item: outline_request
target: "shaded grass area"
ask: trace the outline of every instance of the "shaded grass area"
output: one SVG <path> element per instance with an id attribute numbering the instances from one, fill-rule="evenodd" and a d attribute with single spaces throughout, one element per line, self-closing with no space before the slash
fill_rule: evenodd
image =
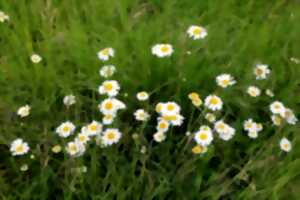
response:
<path id="1" fill-rule="evenodd" d="M 277 0 L 273 1 L 236 0 L 216 1 L 181 0 L 117 1 L 105 0 L 23 1 L 0 1 L 0 8 L 10 16 L 9 23 L 0 23 L 0 194 L 2 199 L 45 199 L 49 198 L 82 199 L 233 199 L 297 199 L 299 187 L 299 125 L 280 128 L 271 127 L 268 106 L 272 100 L 264 96 L 258 99 L 250 99 L 245 92 L 247 87 L 254 84 L 263 89 L 272 88 L 277 98 L 299 113 L 299 100 L 300 66 L 290 61 L 291 57 L 300 57 L 300 5 L 298 1 Z M 187 97 L 188 92 L 197 91 L 203 97 L 214 92 L 224 99 L 225 108 L 222 114 L 237 130 L 236 136 L 229 143 L 217 140 L 207 154 L 202 157 L 191 154 L 192 145 L 185 136 L 186 124 L 181 128 L 174 129 L 166 141 L 160 144 L 150 142 L 156 124 L 152 123 L 140 134 L 140 140 L 132 141 L 131 134 L 140 130 L 131 113 L 142 105 L 135 100 L 135 93 L 141 90 L 152 91 L 149 107 L 160 101 L 175 100 L 180 104 L 187 122 L 191 117 L 192 107 Z M 98 94 L 97 87 L 104 80 L 99 77 L 98 70 L 104 64 L 95 56 L 99 50 L 111 45 L 116 51 L 116 56 L 108 63 L 116 65 L 118 72 L 114 78 L 120 82 L 122 88 L 121 97 L 128 108 L 121 116 L 118 126 L 123 132 L 122 143 L 104 150 L 92 144 L 84 157 L 72 159 L 63 154 L 54 155 L 50 149 L 56 143 L 65 144 L 54 133 L 54 129 L 63 121 L 68 119 L 80 126 L 94 119 L 101 120 L 97 105 L 102 98 Z M 36 159 L 32 160 L 28 157 L 14 158 L 9 153 L 9 143 L 17 137 L 25 138 L 32 146 Z M 257 140 L 251 141 L 242 131 L 242 122 L 249 117 L 262 121 L 267 128 Z M 171 43 L 176 50 L 170 59 L 158 59 L 151 54 L 150 46 L 163 42 Z M 257 83 L 252 73 L 254 65 L 259 62 L 269 64 L 272 71 L 270 79 Z M 227 72 L 235 76 L 238 82 L 237 86 L 223 90 L 217 88 L 215 82 L 216 75 Z M 208 35 L 205 40 L 193 41 L 187 37 L 186 30 L 192 23 L 207 27 Z M 290 137 L 294 146 L 293 151 L 286 155 L 279 151 L 278 142 L 282 136 Z M 32 106 L 31 116 L 21 121 L 15 114 L 17 108 L 27 103 Z M 70 93 L 76 95 L 78 103 L 71 110 L 66 110 L 62 103 L 63 96 Z M 42 64 L 34 65 L 29 59 L 34 51 L 43 57 Z M 29 163 L 29 170 L 25 173 L 18 170 L 23 163 Z M 86 165 L 88 173 L 80 173 L 73 169 Z M 140 154 L 141 145 L 147 145 L 147 154 Z"/>

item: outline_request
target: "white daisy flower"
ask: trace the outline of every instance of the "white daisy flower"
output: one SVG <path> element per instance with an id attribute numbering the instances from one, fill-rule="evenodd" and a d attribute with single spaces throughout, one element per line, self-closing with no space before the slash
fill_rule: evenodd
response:
<path id="1" fill-rule="evenodd" d="M 206 146 L 210 145 L 213 139 L 213 137 L 211 129 L 207 126 L 201 126 L 199 130 L 199 131 L 196 132 L 194 138 L 195 141 L 202 146 Z"/>
<path id="2" fill-rule="evenodd" d="M 113 76 L 113 75 L 116 71 L 116 67 L 113 65 L 106 65 L 102 67 L 99 71 L 100 76 L 105 77 L 103 78 L 108 78 L 112 76 Z"/>
<path id="3" fill-rule="evenodd" d="M 254 73 L 256 77 L 257 80 L 267 79 L 267 77 L 270 73 L 270 69 L 269 69 L 268 65 L 262 64 L 257 64 L 255 68 L 254 69 Z"/>
<path id="4" fill-rule="evenodd" d="M 212 113 L 208 113 L 205 115 L 205 119 L 212 123 L 216 121 L 216 116 Z"/>
<path id="5" fill-rule="evenodd" d="M 161 111 L 162 115 L 175 115 L 179 113 L 180 111 L 180 107 L 177 103 L 173 102 L 169 102 L 162 104 Z"/>
<path id="6" fill-rule="evenodd" d="M 292 125 L 295 125 L 298 121 L 298 120 L 294 113 L 291 109 L 287 108 L 286 107 L 284 114 L 284 118 L 287 122 L 288 123 Z"/>
<path id="7" fill-rule="evenodd" d="M 121 109 L 125 109 L 126 107 L 124 103 L 117 99 L 113 98 L 109 98 L 102 101 L 99 106 L 100 112 L 107 116 L 114 115 L 115 115 L 117 111 Z"/>
<path id="8" fill-rule="evenodd" d="M 236 84 L 236 82 L 233 77 L 229 74 L 222 74 L 216 77 L 216 81 L 218 85 L 219 86 L 223 88 L 228 88 L 226 87 L 231 86 L 235 84 Z"/>
<path id="9" fill-rule="evenodd" d="M 13 156 L 17 156 L 26 154 L 28 153 L 30 149 L 28 143 L 24 142 L 23 139 L 18 138 L 12 142 L 10 146 L 10 150 Z"/>
<path id="10" fill-rule="evenodd" d="M 136 96 L 139 101 L 145 101 L 149 99 L 149 94 L 147 92 L 143 91 L 138 93 L 137 94 Z"/>
<path id="11" fill-rule="evenodd" d="M 152 47 L 152 54 L 157 56 L 158 57 L 162 58 L 163 57 L 167 57 L 171 56 L 174 50 L 173 49 L 172 45 L 168 44 L 157 44 Z"/>
<path id="12" fill-rule="evenodd" d="M 213 111 L 220 110 L 221 110 L 223 106 L 223 102 L 222 102 L 221 98 L 215 95 L 210 95 L 206 97 L 205 100 L 205 106 L 211 110 Z"/>
<path id="13" fill-rule="evenodd" d="M 204 27 L 193 25 L 192 25 L 188 28 L 187 32 L 188 36 L 194 40 L 200 39 L 204 39 L 207 35 L 207 31 Z"/>
<path id="14" fill-rule="evenodd" d="M 106 129 L 103 133 L 103 137 L 102 135 L 103 142 L 105 146 L 109 146 L 113 144 L 118 143 L 120 139 L 122 134 L 121 133 L 118 129 L 115 129 L 110 128 Z"/>
<path id="15" fill-rule="evenodd" d="M 254 131 L 250 131 L 247 133 L 249 135 L 247 136 L 253 139 L 256 139 L 258 136 L 258 132 Z"/>
<path id="16" fill-rule="evenodd" d="M 286 152 L 290 152 L 292 148 L 292 145 L 290 141 L 286 138 L 282 138 L 280 141 L 280 146 L 281 150 L 285 151 Z"/>
<path id="17" fill-rule="evenodd" d="M 203 103 L 198 93 L 194 92 L 191 92 L 188 96 L 188 97 L 192 102 L 193 105 L 197 107 L 201 106 Z"/>
<path id="18" fill-rule="evenodd" d="M 278 115 L 272 115 L 271 118 L 272 121 L 275 126 L 280 126 L 282 123 L 282 118 Z"/>
<path id="19" fill-rule="evenodd" d="M 74 139 L 76 140 L 68 143 L 67 144 L 66 149 L 67 153 L 71 156 L 77 157 L 83 155 L 83 153 L 84 153 L 86 149 L 84 144 L 82 143 L 77 139 Z"/>
<path id="20" fill-rule="evenodd" d="M 111 97 L 113 97 L 117 95 L 119 93 L 120 87 L 118 82 L 114 80 L 108 80 L 106 81 L 105 81 L 100 85 L 98 90 L 100 94 L 106 94 Z"/>
<path id="21" fill-rule="evenodd" d="M 154 134 L 153 137 L 154 141 L 159 142 L 159 143 L 165 140 L 166 139 L 166 135 L 162 132 L 158 132 Z"/>
<path id="22" fill-rule="evenodd" d="M 104 115 L 102 119 L 102 123 L 105 125 L 109 125 L 113 123 L 115 116 L 114 114 L 106 114 L 108 115 Z"/>
<path id="23" fill-rule="evenodd" d="M 161 119 L 163 120 L 159 120 L 156 128 L 158 132 L 163 132 L 164 133 L 168 131 L 169 127 L 169 122 L 165 120 Z"/>
<path id="24" fill-rule="evenodd" d="M 7 15 L 2 11 L 0 11 L 0 22 L 2 22 L 2 23 L 9 20 L 9 16 Z"/>
<path id="25" fill-rule="evenodd" d="M 184 117 L 182 115 L 178 114 L 175 114 L 171 115 L 163 115 L 163 116 L 158 118 L 159 120 L 163 120 L 168 121 L 171 125 L 175 126 L 179 126 L 183 123 Z"/>
<path id="26" fill-rule="evenodd" d="M 259 132 L 263 130 L 263 127 L 261 123 L 257 123 L 252 120 L 253 119 L 249 119 L 244 122 L 244 130 L 248 131 L 248 135 L 249 137 L 254 139 L 257 138 Z"/>
<path id="27" fill-rule="evenodd" d="M 226 141 L 230 140 L 233 137 L 235 133 L 235 129 L 230 126 L 222 121 L 223 120 L 220 120 L 216 122 L 214 127 L 217 133 L 218 133 L 220 138 Z"/>
<path id="28" fill-rule="evenodd" d="M 114 57 L 114 49 L 110 47 L 106 47 L 108 48 L 105 48 L 101 50 L 97 53 L 99 59 L 103 61 L 108 61 L 110 57 Z"/>
<path id="29" fill-rule="evenodd" d="M 274 101 L 270 106 L 270 109 L 273 114 L 279 114 L 279 115 L 284 117 L 285 115 L 286 108 L 284 107 L 286 106 L 282 105 L 284 104 L 278 101 Z"/>
<path id="30" fill-rule="evenodd" d="M 261 92 L 261 91 L 258 87 L 254 86 L 249 86 L 247 90 L 247 92 L 251 97 L 255 97 L 260 96 Z"/>
<path id="31" fill-rule="evenodd" d="M 150 115 L 143 109 L 139 109 L 134 112 L 134 117 L 135 115 L 136 120 L 141 121 L 147 121 L 149 119 Z"/>
<path id="32" fill-rule="evenodd" d="M 42 61 L 42 57 L 40 55 L 36 54 L 32 54 L 30 58 L 33 63 L 38 63 Z"/>
<path id="33" fill-rule="evenodd" d="M 94 120 L 92 122 L 85 127 L 83 127 L 84 131 L 82 132 L 86 132 L 89 136 L 94 136 L 100 134 L 102 132 L 102 128 L 103 128 L 102 124 Z"/>
<path id="34" fill-rule="evenodd" d="M 86 144 L 90 139 L 89 135 L 90 136 L 87 132 L 82 132 L 78 134 L 76 138 L 77 140 L 78 138 L 78 141 L 84 144 Z"/>
<path id="35" fill-rule="evenodd" d="M 32 108 L 28 105 L 26 105 L 21 107 L 20 107 L 17 112 L 17 116 L 18 115 L 22 118 L 27 117 L 30 113 L 30 109 Z"/>
<path id="36" fill-rule="evenodd" d="M 66 121 L 56 128 L 56 133 L 61 137 L 65 138 L 73 134 L 75 130 L 75 126 L 72 122 L 68 121 Z"/>
<path id="37" fill-rule="evenodd" d="M 70 94 L 70 95 L 65 96 L 63 100 L 64 105 L 66 105 L 68 107 L 76 103 L 76 97 L 74 95 Z"/>

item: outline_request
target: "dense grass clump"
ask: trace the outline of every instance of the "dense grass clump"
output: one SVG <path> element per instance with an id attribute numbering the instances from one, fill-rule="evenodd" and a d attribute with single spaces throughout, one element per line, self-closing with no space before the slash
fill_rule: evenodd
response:
<path id="1" fill-rule="evenodd" d="M 298 199 L 300 186 L 300 142 L 298 117 L 300 109 L 300 2 L 296 0 L 259 1 L 255 0 L 228 0 L 224 1 L 210 0 L 84 0 L 1 0 L 0 6 L 0 199 L 188 199 Z M 195 39 L 186 31 L 193 25 L 200 26 L 203 37 Z M 94 122 L 97 126 L 97 134 L 80 139 L 79 134 L 93 128 L 87 124 Z M 98 71 L 105 65 L 115 65 L 115 72 L 104 77 Z M 270 71 L 261 81 L 255 70 L 264 63 Z M 113 99 L 118 111 L 111 113 L 106 110 L 109 106 L 104 103 Z M 212 117 L 223 121 L 227 131 L 222 134 Z M 222 108 L 212 108 L 214 94 L 223 102 Z M 164 120 L 169 127 L 165 133 L 157 129 L 157 124 Z M 255 129 L 244 130 L 244 122 L 252 118 Z M 216 76 L 221 80 L 229 74 L 232 82 L 223 87 L 224 82 L 216 82 Z M 278 101 L 284 107 L 277 112 L 269 106 Z M 150 97 L 142 101 L 137 93 L 145 90 Z M 26 145 L 19 149 L 17 138 L 21 138 L 30 148 L 27 153 Z M 114 117 L 112 124 L 106 126 L 102 117 Z M 116 95 L 106 91 L 111 87 L 116 88 Z M 76 141 L 90 139 L 86 144 Z M 181 108 L 174 114 L 169 110 Z M 71 130 L 64 130 L 64 122 Z M 106 54 L 111 54 L 111 58 L 105 59 Z M 173 104 L 167 109 L 167 102 Z M 200 137 L 203 132 L 208 135 Z M 76 129 L 72 131 L 73 123 Z"/>

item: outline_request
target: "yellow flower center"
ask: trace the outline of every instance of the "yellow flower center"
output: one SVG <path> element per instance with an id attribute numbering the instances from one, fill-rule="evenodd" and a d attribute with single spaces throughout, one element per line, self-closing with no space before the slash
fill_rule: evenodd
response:
<path id="1" fill-rule="evenodd" d="M 110 110 L 113 108 L 113 103 L 111 102 L 107 102 L 105 105 L 105 109 Z"/>
<path id="2" fill-rule="evenodd" d="M 206 140 L 208 138 L 207 134 L 203 133 L 199 135 L 199 138 L 202 140 Z"/>
<path id="3" fill-rule="evenodd" d="M 106 48 L 102 50 L 102 54 L 107 56 L 108 54 L 109 56 L 109 48 Z"/>
<path id="4" fill-rule="evenodd" d="M 75 152 L 77 151 L 77 149 L 76 145 L 72 144 L 74 145 L 70 145 L 69 150 Z"/>
<path id="5" fill-rule="evenodd" d="M 114 132 L 110 132 L 107 134 L 107 138 L 110 140 L 113 140 L 115 137 L 115 133 Z"/>
<path id="6" fill-rule="evenodd" d="M 193 147 L 192 152 L 195 154 L 199 154 L 203 152 L 204 150 L 204 148 L 200 145 L 196 145 L 198 146 Z"/>
<path id="7" fill-rule="evenodd" d="M 194 28 L 193 33 L 195 35 L 200 35 L 202 31 L 202 29 L 198 27 L 196 28 Z"/>
<path id="8" fill-rule="evenodd" d="M 160 129 L 164 129 L 167 128 L 167 124 L 163 122 L 162 121 L 159 125 Z"/>
<path id="9" fill-rule="evenodd" d="M 64 126 L 63 129 L 64 132 L 69 132 L 70 131 L 70 127 L 68 126 Z"/>
<path id="10" fill-rule="evenodd" d="M 92 131 L 96 131 L 97 129 L 97 125 L 95 124 L 93 124 L 89 126 L 89 129 Z"/>
<path id="11" fill-rule="evenodd" d="M 215 97 L 212 97 L 210 100 L 210 104 L 214 105 L 218 105 L 219 104 L 219 100 Z"/>
<path id="12" fill-rule="evenodd" d="M 177 119 L 177 116 L 175 115 L 171 115 L 167 116 L 163 116 L 163 119 L 167 121 L 173 121 Z"/>
<path id="13" fill-rule="evenodd" d="M 175 108 L 176 107 L 172 104 L 169 104 L 167 107 L 168 112 L 169 111 L 173 111 Z"/>
<path id="14" fill-rule="evenodd" d="M 111 91 L 113 89 L 113 85 L 110 83 L 105 83 L 104 85 L 104 89 L 107 91 Z"/>
<path id="15" fill-rule="evenodd" d="M 83 142 L 86 140 L 86 136 L 82 135 L 80 135 L 79 138 L 80 141 Z"/>
<path id="16" fill-rule="evenodd" d="M 262 75 L 263 74 L 263 70 L 259 68 L 256 69 L 256 74 L 258 75 Z"/>
<path id="17" fill-rule="evenodd" d="M 161 49 L 161 50 L 163 53 L 167 53 L 169 51 L 169 47 L 165 45 L 166 46 L 162 46 Z"/>
<path id="18" fill-rule="evenodd" d="M 24 149 L 23 145 L 20 145 L 16 147 L 16 151 L 17 153 L 21 153 L 25 150 Z"/>

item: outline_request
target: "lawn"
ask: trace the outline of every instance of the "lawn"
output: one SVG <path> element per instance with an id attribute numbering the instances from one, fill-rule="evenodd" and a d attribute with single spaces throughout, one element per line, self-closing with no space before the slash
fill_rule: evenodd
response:
<path id="1" fill-rule="evenodd" d="M 223 0 L 69 0 L 1 0 L 0 5 L 0 199 L 111 199 L 145 200 L 176 199 L 180 200 L 211 199 L 299 199 L 300 181 L 300 127 L 296 120 L 300 113 L 300 2 L 296 0 Z M 204 34 L 194 39 L 188 30 L 194 24 L 198 29 L 191 34 Z M 215 80 L 223 74 L 229 75 L 231 79 L 221 83 Z M 19 137 L 29 146 L 12 145 Z M 244 127 L 247 119 L 254 119 L 249 130 Z M 216 122 L 223 122 L 225 132 L 220 131 Z M 93 127 L 88 125 L 94 121 L 95 135 L 91 134 Z M 268 67 L 262 71 L 257 71 L 259 67 Z M 81 133 L 83 138 L 86 142 L 79 142 Z M 283 138 L 286 145 L 279 145 Z M 157 126 L 164 121 L 166 126 Z M 278 109 L 274 102 L 280 104 Z"/>

